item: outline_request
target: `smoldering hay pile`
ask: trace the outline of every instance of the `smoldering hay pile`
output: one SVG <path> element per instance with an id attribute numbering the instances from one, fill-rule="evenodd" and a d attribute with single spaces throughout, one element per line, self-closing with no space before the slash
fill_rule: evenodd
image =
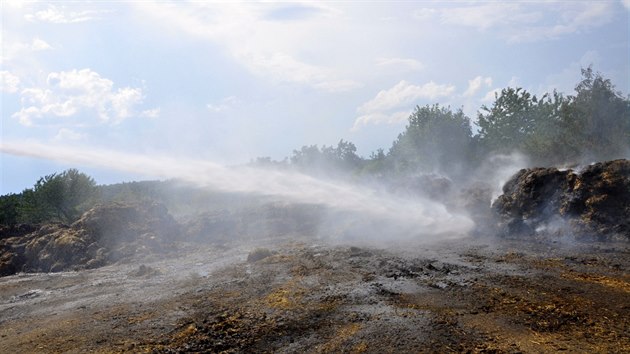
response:
<path id="1" fill-rule="evenodd" d="M 578 239 L 584 239 L 608 241 L 630 241 L 630 161 L 621 159 L 612 161 L 596 163 L 579 170 L 560 170 L 556 168 L 542 168 L 522 169 L 511 178 L 503 187 L 503 194 L 494 203 L 492 208 L 499 218 L 498 230 L 503 236 L 520 237 L 525 235 L 568 236 Z"/>

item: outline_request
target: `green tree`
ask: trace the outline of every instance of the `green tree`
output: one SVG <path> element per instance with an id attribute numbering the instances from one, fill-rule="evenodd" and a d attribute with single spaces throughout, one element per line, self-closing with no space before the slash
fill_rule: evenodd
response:
<path id="1" fill-rule="evenodd" d="M 502 90 L 491 107 L 482 106 L 478 115 L 479 134 L 478 139 L 485 152 L 508 152 L 512 150 L 519 150 L 534 159 L 537 163 L 552 164 L 567 162 L 575 162 L 586 157 L 590 160 L 602 160 L 623 157 L 630 147 L 630 101 L 615 90 L 610 80 L 604 78 L 590 68 L 582 69 L 582 80 L 576 87 L 576 95 L 566 97 L 554 91 L 551 95 L 546 93 L 539 101 L 535 96 L 520 88 L 507 88 Z"/>
<path id="2" fill-rule="evenodd" d="M 322 153 L 317 145 L 313 145 L 309 146 L 304 146 L 299 150 L 294 150 L 292 155 L 290 159 L 291 164 L 300 168 L 308 169 L 312 167 L 321 163 L 322 159 Z"/>
<path id="3" fill-rule="evenodd" d="M 575 152 L 571 145 L 571 137 L 567 135 L 567 132 L 562 118 L 568 108 L 569 100 L 555 90 L 550 94 L 543 95 L 530 112 L 531 114 L 532 129 L 531 133 L 526 135 L 520 145 L 515 147 L 522 151 L 539 164 L 556 164 L 566 162 L 574 158 Z"/>
<path id="4" fill-rule="evenodd" d="M 35 222 L 58 221 L 68 223 L 75 221 L 94 201 L 99 194 L 93 179 L 75 169 L 70 169 L 58 174 L 53 174 L 45 176 L 39 179 L 31 190 L 25 190 L 23 193 L 23 202 L 21 208 L 23 217 L 29 222 Z"/>
<path id="5" fill-rule="evenodd" d="M 0 225 L 6 225 L 11 226 L 16 225 L 19 221 L 19 208 L 21 201 L 21 196 L 16 194 L 7 194 L 9 195 L 0 196 Z"/>
<path id="6" fill-rule="evenodd" d="M 387 166 L 387 160 L 388 162 L 387 156 L 382 148 L 378 148 L 376 151 L 371 153 L 369 158 L 366 160 L 362 169 L 362 173 L 377 175 L 378 177 L 382 177 L 385 174 Z"/>
<path id="7" fill-rule="evenodd" d="M 458 174 L 469 160 L 472 141 L 472 135 L 470 121 L 460 108 L 455 113 L 448 107 L 441 107 L 436 104 L 431 106 L 427 105 L 423 107 L 416 106 L 415 111 L 410 115 L 408 124 L 405 129 L 394 142 L 387 157 L 398 172 L 412 172 L 418 170 L 430 171 L 436 168 L 448 173 Z"/>
<path id="8" fill-rule="evenodd" d="M 574 151 L 578 151 L 591 158 L 601 160 L 621 157 L 630 148 L 630 100 L 619 93 L 609 79 L 603 78 L 600 73 L 594 73 L 591 67 L 582 70 L 582 81 L 575 87 L 576 95 L 569 97 L 570 102 L 567 108 L 563 112 L 563 121 L 567 142 Z"/>
<path id="9" fill-rule="evenodd" d="M 502 90 L 500 94 L 495 96 L 496 99 L 491 107 L 483 105 L 478 113 L 479 138 L 482 144 L 488 151 L 501 152 L 510 152 L 510 150 L 521 149 L 525 141 L 529 139 L 535 132 L 536 120 L 539 107 L 537 98 L 522 88 L 507 88 Z"/>
<path id="10" fill-rule="evenodd" d="M 343 170 L 355 170 L 362 164 L 362 158 L 356 154 L 356 146 L 352 142 L 344 141 L 342 138 L 338 143 L 336 147 L 328 147 L 324 146 L 322 149 L 323 156 L 327 164 Z"/>
<path id="11" fill-rule="evenodd" d="M 336 147 L 323 145 L 321 149 L 316 145 L 304 146 L 299 150 L 294 150 L 290 160 L 291 164 L 299 169 L 311 173 L 326 174 L 326 175 L 352 172 L 358 170 L 362 165 L 363 159 L 356 154 L 356 146 L 352 143 L 342 139 L 338 143 Z"/>

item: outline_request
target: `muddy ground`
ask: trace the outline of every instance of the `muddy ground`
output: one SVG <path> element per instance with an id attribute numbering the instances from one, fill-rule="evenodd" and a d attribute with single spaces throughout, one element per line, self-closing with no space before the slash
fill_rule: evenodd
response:
<path id="1" fill-rule="evenodd" d="M 296 237 L 258 241 L 254 243 L 217 246 L 180 245 L 180 255 L 151 256 L 95 269 L 75 272 L 21 274 L 0 278 L 0 352 L 226 352 L 355 352 L 359 353 L 414 352 L 588 352 L 615 353 L 630 352 L 630 250 L 626 244 L 580 243 L 466 239 L 428 244 L 410 242 L 387 245 L 353 245 Z"/>

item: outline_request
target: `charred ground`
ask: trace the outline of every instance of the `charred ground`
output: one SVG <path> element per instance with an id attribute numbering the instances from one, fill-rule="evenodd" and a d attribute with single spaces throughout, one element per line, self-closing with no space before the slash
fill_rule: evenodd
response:
<path id="1" fill-rule="evenodd" d="M 535 242 L 512 242 L 492 243 L 460 241 L 435 245 L 405 245 L 405 250 L 350 246 L 332 246 L 306 239 L 297 240 L 275 239 L 258 243 L 268 249 L 267 258 L 246 262 L 247 249 L 236 246 L 225 249 L 187 249 L 187 260 L 145 258 L 141 264 L 121 264 L 80 272 L 22 275 L 4 278 L 2 289 L 1 351 L 40 352 L 93 351 L 110 352 L 298 352 L 543 352 L 565 350 L 572 352 L 626 352 L 630 347 L 628 333 L 630 313 L 628 267 L 628 251 L 626 245 L 592 244 L 571 249 Z"/>

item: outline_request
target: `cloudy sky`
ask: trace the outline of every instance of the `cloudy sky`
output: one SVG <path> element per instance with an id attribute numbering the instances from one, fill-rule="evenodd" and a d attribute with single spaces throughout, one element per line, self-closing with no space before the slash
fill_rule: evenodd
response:
<path id="1" fill-rule="evenodd" d="M 65 2 L 3 0 L 0 81 L 2 104 L 0 160 L 2 170 L 0 195 L 32 186 L 38 177 L 74 166 L 92 175 L 100 184 L 145 177 L 87 164 L 77 165 L 70 161 L 51 161 L 41 148 L 106 152 L 205 160 L 226 164 L 239 164 L 261 155 L 281 159 L 305 144 L 332 145 L 342 139 L 354 142 L 364 157 L 378 148 L 389 148 L 415 105 L 438 103 L 462 109 L 473 119 L 481 105 L 491 103 L 496 91 L 508 86 L 522 87 L 538 95 L 556 89 L 569 95 L 580 78 L 580 68 L 592 65 L 627 95 L 630 89 L 629 0 L 599 1 L 399 1 L 287 2 L 117 1 Z"/>

